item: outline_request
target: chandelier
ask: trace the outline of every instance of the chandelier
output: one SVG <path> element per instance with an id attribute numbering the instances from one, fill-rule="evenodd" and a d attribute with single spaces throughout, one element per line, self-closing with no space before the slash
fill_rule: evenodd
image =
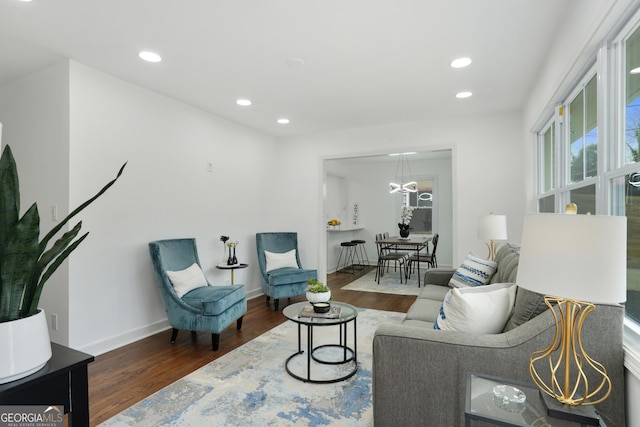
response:
<path id="1" fill-rule="evenodd" d="M 415 154 L 415 152 L 402 153 L 390 154 L 390 156 L 399 156 L 399 158 L 396 170 L 395 182 L 389 182 L 389 193 L 393 194 L 394 193 L 404 194 L 409 193 L 414 193 L 418 191 L 418 187 L 417 182 L 412 179 L 407 155 Z M 408 174 L 406 182 L 405 180 L 405 165 Z"/>

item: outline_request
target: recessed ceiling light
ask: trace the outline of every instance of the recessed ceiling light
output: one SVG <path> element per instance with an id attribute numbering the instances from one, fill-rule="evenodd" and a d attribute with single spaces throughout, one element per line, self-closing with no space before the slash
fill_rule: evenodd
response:
<path id="1" fill-rule="evenodd" d="M 139 53 L 139 57 L 144 60 L 148 62 L 157 63 L 162 61 L 162 58 L 156 53 L 148 51 L 142 51 Z"/>
<path id="2" fill-rule="evenodd" d="M 281 118 L 277 120 L 277 123 L 282 124 L 289 124 L 290 122 L 290 120 L 286 118 Z"/>
<path id="3" fill-rule="evenodd" d="M 237 105 L 244 106 L 248 106 L 252 105 L 252 101 L 248 99 L 238 99 L 236 102 Z"/>
<path id="4" fill-rule="evenodd" d="M 459 58 L 454 60 L 449 65 L 453 68 L 463 68 L 469 66 L 472 62 L 471 58 L 464 57 L 463 58 Z"/>
<path id="5" fill-rule="evenodd" d="M 640 74 L 640 67 L 637 67 L 633 69 L 630 71 L 630 74 Z"/>
<path id="6" fill-rule="evenodd" d="M 456 98 L 461 99 L 468 98 L 472 96 L 472 92 L 466 91 L 462 92 L 460 92 L 456 94 Z"/>
<path id="7" fill-rule="evenodd" d="M 395 153 L 391 153 L 387 155 L 389 156 L 393 156 L 410 155 L 417 154 L 417 152 L 413 151 L 415 152 L 411 152 Z"/>
<path id="8" fill-rule="evenodd" d="M 303 66 L 305 62 L 302 58 L 292 57 L 286 60 L 287 65 L 291 66 L 292 67 L 299 67 Z"/>

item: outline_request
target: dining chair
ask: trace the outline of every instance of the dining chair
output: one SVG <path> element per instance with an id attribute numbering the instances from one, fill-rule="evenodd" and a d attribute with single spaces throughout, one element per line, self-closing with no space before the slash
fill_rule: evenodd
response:
<path id="1" fill-rule="evenodd" d="M 397 254 L 402 254 L 405 258 L 408 257 L 409 253 L 401 251 L 398 250 L 401 249 L 406 249 L 406 247 L 400 245 L 394 244 L 385 244 L 383 249 L 387 253 L 391 252 L 395 252 Z M 376 235 L 381 237 L 381 239 L 389 239 L 389 236 L 390 238 L 389 232 L 385 232 L 380 235 Z"/>
<path id="2" fill-rule="evenodd" d="M 429 253 L 424 254 L 414 255 L 410 256 L 408 260 L 408 266 L 407 270 L 408 274 L 408 279 L 413 271 L 414 267 L 414 263 L 425 263 L 429 265 L 429 268 L 437 268 L 437 263 L 436 252 L 439 238 L 439 234 L 437 233 L 432 236 L 433 250 Z"/>
<path id="3" fill-rule="evenodd" d="M 384 269 L 389 267 L 389 263 L 393 261 L 397 270 L 398 266 L 400 270 L 400 281 L 402 284 L 403 268 L 405 269 L 405 278 L 407 273 L 406 270 L 407 253 L 393 250 L 391 246 L 381 242 L 384 238 L 384 234 L 376 234 L 376 245 L 378 249 L 378 260 L 376 270 L 376 280 L 379 285 L 380 279 L 384 274 Z"/>

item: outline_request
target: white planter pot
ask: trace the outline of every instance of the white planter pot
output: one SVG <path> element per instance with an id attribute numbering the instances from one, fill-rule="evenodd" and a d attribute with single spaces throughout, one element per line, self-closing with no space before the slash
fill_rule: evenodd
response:
<path id="1" fill-rule="evenodd" d="M 320 302 L 326 302 L 330 301 L 331 297 L 331 291 L 330 291 L 322 293 L 318 293 L 306 292 L 306 298 L 307 298 L 309 302 L 313 303 Z"/>
<path id="2" fill-rule="evenodd" d="M 47 327 L 45 311 L 39 308 L 39 312 L 32 316 L 12 321 L 0 323 L 0 365 L 0 384 L 20 379 L 38 371 L 43 368 L 52 355 L 49 335 Z"/>

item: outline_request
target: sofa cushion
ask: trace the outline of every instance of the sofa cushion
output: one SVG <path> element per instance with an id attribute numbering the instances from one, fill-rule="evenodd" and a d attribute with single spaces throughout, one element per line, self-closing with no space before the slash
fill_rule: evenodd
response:
<path id="1" fill-rule="evenodd" d="M 452 330 L 478 334 L 493 334 L 500 333 L 504 328 L 513 309 L 516 295 L 516 286 L 510 282 L 477 287 L 454 288 L 446 295 L 433 327 L 440 330 Z"/>
<path id="2" fill-rule="evenodd" d="M 506 243 L 501 246 L 496 254 L 495 260 L 497 264 L 497 270 L 491 279 L 490 283 L 517 283 L 517 276 L 519 257 L 519 246 Z"/>
<path id="3" fill-rule="evenodd" d="M 405 322 L 410 320 L 413 321 L 421 321 L 423 327 L 427 327 L 431 328 L 437 317 L 441 306 L 442 306 L 442 299 L 435 300 L 423 298 L 423 299 L 418 298 L 410 307 L 405 317 Z"/>
<path id="4" fill-rule="evenodd" d="M 230 286 L 209 286 L 197 288 L 186 294 L 182 299 L 186 303 L 195 308 L 201 310 L 203 315 L 219 315 L 235 304 L 245 299 L 245 290 L 243 285 L 234 285 Z"/>
<path id="5" fill-rule="evenodd" d="M 178 297 L 181 297 L 194 289 L 208 285 L 207 281 L 200 267 L 195 263 L 185 269 L 176 271 L 166 271 L 168 277 Z"/>
<path id="6" fill-rule="evenodd" d="M 449 287 L 445 286 L 426 284 L 422 290 L 419 294 L 417 298 L 420 299 L 429 299 L 438 301 L 442 302 L 445 296 L 450 289 Z"/>
<path id="7" fill-rule="evenodd" d="M 496 262 L 480 258 L 470 253 L 456 270 L 451 278 L 448 285 L 453 288 L 457 288 L 486 285 L 490 281 L 496 270 L 497 264 Z"/>
<path id="8" fill-rule="evenodd" d="M 504 333 L 519 326 L 534 318 L 548 309 L 544 301 L 544 295 L 530 291 L 521 287 L 517 287 L 517 292 L 513 311 L 504 329 Z"/>
<path id="9" fill-rule="evenodd" d="M 311 270 L 286 267 L 288 268 L 282 268 L 270 271 L 267 274 L 267 281 L 270 286 L 287 285 L 295 283 L 305 282 L 309 279 L 317 279 L 317 270 Z"/>

